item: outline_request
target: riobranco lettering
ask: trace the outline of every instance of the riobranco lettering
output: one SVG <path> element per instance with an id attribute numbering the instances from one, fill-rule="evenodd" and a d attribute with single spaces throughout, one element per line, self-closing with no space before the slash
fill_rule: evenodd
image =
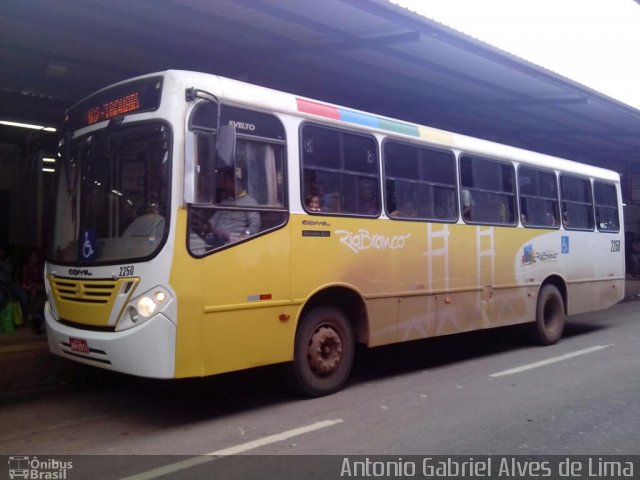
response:
<path id="1" fill-rule="evenodd" d="M 373 234 L 365 229 L 359 229 L 357 233 L 344 230 L 336 230 L 335 234 L 341 236 L 339 240 L 356 254 L 362 251 L 371 249 L 380 250 L 397 250 L 405 248 L 406 240 L 410 238 L 411 234 L 389 236 L 381 234 Z"/>

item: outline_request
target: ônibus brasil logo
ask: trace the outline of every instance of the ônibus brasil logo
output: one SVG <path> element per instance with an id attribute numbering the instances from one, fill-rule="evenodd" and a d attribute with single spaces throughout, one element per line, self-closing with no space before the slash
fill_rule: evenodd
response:
<path id="1" fill-rule="evenodd" d="M 49 458 L 45 460 L 41 460 L 37 457 L 21 456 L 9 456 L 8 462 L 9 478 L 13 480 L 18 478 L 40 480 L 67 480 L 67 472 L 73 468 L 72 462 Z"/>

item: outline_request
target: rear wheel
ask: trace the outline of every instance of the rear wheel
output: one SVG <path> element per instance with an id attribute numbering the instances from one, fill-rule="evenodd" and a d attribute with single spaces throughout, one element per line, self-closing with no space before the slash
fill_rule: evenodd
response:
<path id="1" fill-rule="evenodd" d="M 352 327 L 345 315 L 340 309 L 333 307 L 320 307 L 312 310 L 302 319 L 297 331 L 295 342 L 294 360 L 290 374 L 293 385 L 299 392 L 307 396 L 316 397 L 332 393 L 340 389 L 348 378 L 352 368 L 354 356 L 354 336 Z"/>
<path id="2" fill-rule="evenodd" d="M 557 343 L 561 337 L 563 332 L 566 317 L 563 298 L 558 288 L 553 285 L 544 285 L 540 291 L 538 298 L 536 312 L 536 319 L 532 332 L 535 340 L 542 345 L 551 345 Z"/>

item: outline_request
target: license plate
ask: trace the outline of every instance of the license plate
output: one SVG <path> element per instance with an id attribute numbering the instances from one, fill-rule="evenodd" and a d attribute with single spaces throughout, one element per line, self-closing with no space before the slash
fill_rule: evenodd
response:
<path id="1" fill-rule="evenodd" d="M 70 337 L 69 342 L 71 350 L 76 352 L 88 354 L 90 351 L 86 340 L 83 339 L 71 338 Z"/>

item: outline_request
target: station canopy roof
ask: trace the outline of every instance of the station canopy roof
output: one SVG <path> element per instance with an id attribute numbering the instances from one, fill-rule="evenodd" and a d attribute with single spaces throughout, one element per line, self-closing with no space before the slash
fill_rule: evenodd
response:
<path id="1" fill-rule="evenodd" d="M 114 82 L 142 74 L 169 69 L 186 69 L 213 73 L 354 108 L 623 171 L 640 164 L 640 111 L 560 76 L 409 11 L 382 0 L 3 0 L 0 4 L 0 119 L 60 127 L 64 110 L 92 92 Z M 0 142 L 15 139 L 17 129 L 0 126 Z"/>

